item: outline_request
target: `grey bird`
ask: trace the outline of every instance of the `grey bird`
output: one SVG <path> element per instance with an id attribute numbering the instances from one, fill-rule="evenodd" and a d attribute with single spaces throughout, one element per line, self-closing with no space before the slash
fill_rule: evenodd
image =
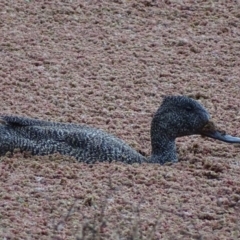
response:
<path id="1" fill-rule="evenodd" d="M 175 139 L 179 137 L 197 134 L 220 140 L 229 143 L 240 143 L 240 138 L 227 135 L 221 131 L 217 130 L 214 125 L 210 120 L 209 114 L 200 103 L 193 99 L 183 96 L 168 96 L 164 98 L 162 103 L 153 117 L 151 125 L 151 138 L 152 152 L 150 157 L 146 158 L 120 139 L 101 130 L 87 126 L 67 123 L 60 123 L 15 116 L 8 116 L 4 115 L 0 116 L 0 155 L 5 155 L 8 151 L 12 152 L 17 148 L 23 151 L 28 151 L 35 155 L 45 155 L 52 154 L 57 152 L 63 155 L 73 156 L 79 161 L 90 163 L 106 161 L 119 161 L 130 164 L 147 162 L 163 164 L 167 162 L 178 162 L 176 150 Z"/>

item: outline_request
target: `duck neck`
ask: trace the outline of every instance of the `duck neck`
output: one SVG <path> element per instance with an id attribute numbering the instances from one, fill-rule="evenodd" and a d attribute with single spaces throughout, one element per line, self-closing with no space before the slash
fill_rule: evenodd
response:
<path id="1" fill-rule="evenodd" d="M 152 139 L 152 153 L 150 159 L 151 162 L 154 163 L 158 163 L 163 164 L 167 162 L 177 162 L 177 157 L 176 148 L 175 139 L 170 139 L 166 136 L 160 135 L 162 136 L 157 138 L 153 136 Z"/>

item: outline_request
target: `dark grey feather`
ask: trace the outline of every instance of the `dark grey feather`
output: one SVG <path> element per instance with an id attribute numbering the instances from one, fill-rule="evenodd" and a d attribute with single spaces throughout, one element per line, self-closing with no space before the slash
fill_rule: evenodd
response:
<path id="1" fill-rule="evenodd" d="M 88 163 L 93 163 L 97 161 L 108 161 L 110 162 L 114 160 L 126 163 L 136 163 L 149 162 L 162 164 L 166 162 L 177 162 L 175 139 L 179 137 L 194 134 L 201 134 L 201 129 L 209 122 L 209 113 L 196 101 L 184 96 L 169 96 L 164 99 L 162 104 L 154 115 L 151 125 L 151 134 L 152 154 L 148 159 L 143 156 L 132 148 L 122 140 L 101 130 L 87 126 L 72 124 L 52 122 L 15 116 L 0 116 L 0 155 L 4 155 L 8 151 L 13 152 L 14 149 L 18 148 L 22 151 L 29 151 L 34 155 L 45 155 L 52 154 L 57 152 L 63 155 L 67 155 L 75 157 L 78 161 L 82 161 Z M 217 139 L 223 140 L 225 136 L 220 136 L 222 137 Z M 211 132 L 208 136 L 213 136 Z"/>

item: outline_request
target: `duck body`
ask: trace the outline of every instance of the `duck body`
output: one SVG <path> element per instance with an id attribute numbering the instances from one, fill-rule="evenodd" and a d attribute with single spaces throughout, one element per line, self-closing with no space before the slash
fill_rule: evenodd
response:
<path id="1" fill-rule="evenodd" d="M 87 126 L 67 123 L 62 123 L 52 122 L 15 116 L 0 116 L 0 155 L 4 155 L 8 151 L 12 152 L 17 148 L 23 151 L 28 151 L 35 155 L 45 155 L 52 154 L 57 152 L 63 155 L 73 156 L 79 161 L 89 163 L 93 163 L 97 161 L 120 161 L 126 163 L 140 163 L 147 162 L 163 164 L 167 162 L 178 162 L 176 151 L 175 138 L 195 134 L 200 134 L 223 141 L 233 143 L 240 143 L 240 138 L 234 137 L 220 133 L 213 127 L 205 127 L 209 122 L 210 116 L 203 106 L 193 99 L 183 96 L 170 96 L 165 98 L 152 119 L 151 128 L 151 140 L 152 152 L 150 157 L 146 158 L 120 139 L 101 130 Z"/>
<path id="2" fill-rule="evenodd" d="M 35 155 L 49 155 L 57 152 L 61 154 L 75 157 L 78 161 L 82 161 L 88 163 L 93 163 L 97 161 L 108 161 L 110 162 L 114 160 L 126 163 L 131 163 L 135 162 L 140 163 L 147 160 L 143 156 L 133 149 L 130 146 L 120 139 L 99 129 L 87 126 L 74 124 L 60 123 L 39 120 L 14 116 L 2 116 L 2 120 L 7 123 L 0 126 L 0 155 L 4 155 L 8 151 L 12 152 L 14 149 L 18 148 L 22 151 L 28 151 Z"/>

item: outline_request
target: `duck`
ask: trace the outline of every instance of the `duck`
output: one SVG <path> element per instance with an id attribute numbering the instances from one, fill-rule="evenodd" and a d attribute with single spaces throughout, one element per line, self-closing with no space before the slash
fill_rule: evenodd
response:
<path id="1" fill-rule="evenodd" d="M 195 99 L 185 96 L 165 96 L 160 106 L 152 118 L 150 131 L 151 143 L 151 156 L 145 157 L 122 140 L 102 130 L 86 125 L 81 125 L 70 123 L 63 123 L 47 121 L 36 119 L 11 115 L 0 115 L 0 156 L 4 155 L 8 152 L 12 152 L 16 149 L 29 152 L 33 155 L 48 155 L 56 153 L 63 155 L 75 157 L 78 162 L 92 163 L 108 161 L 108 162 L 117 161 L 129 164 L 138 163 L 154 163 L 163 164 L 171 162 L 173 163 L 178 161 L 175 139 L 179 137 L 194 135 L 200 135 L 229 143 L 240 143 L 240 138 L 231 136 L 216 128 L 214 123 L 210 121 L 210 116 L 207 110 Z"/>

